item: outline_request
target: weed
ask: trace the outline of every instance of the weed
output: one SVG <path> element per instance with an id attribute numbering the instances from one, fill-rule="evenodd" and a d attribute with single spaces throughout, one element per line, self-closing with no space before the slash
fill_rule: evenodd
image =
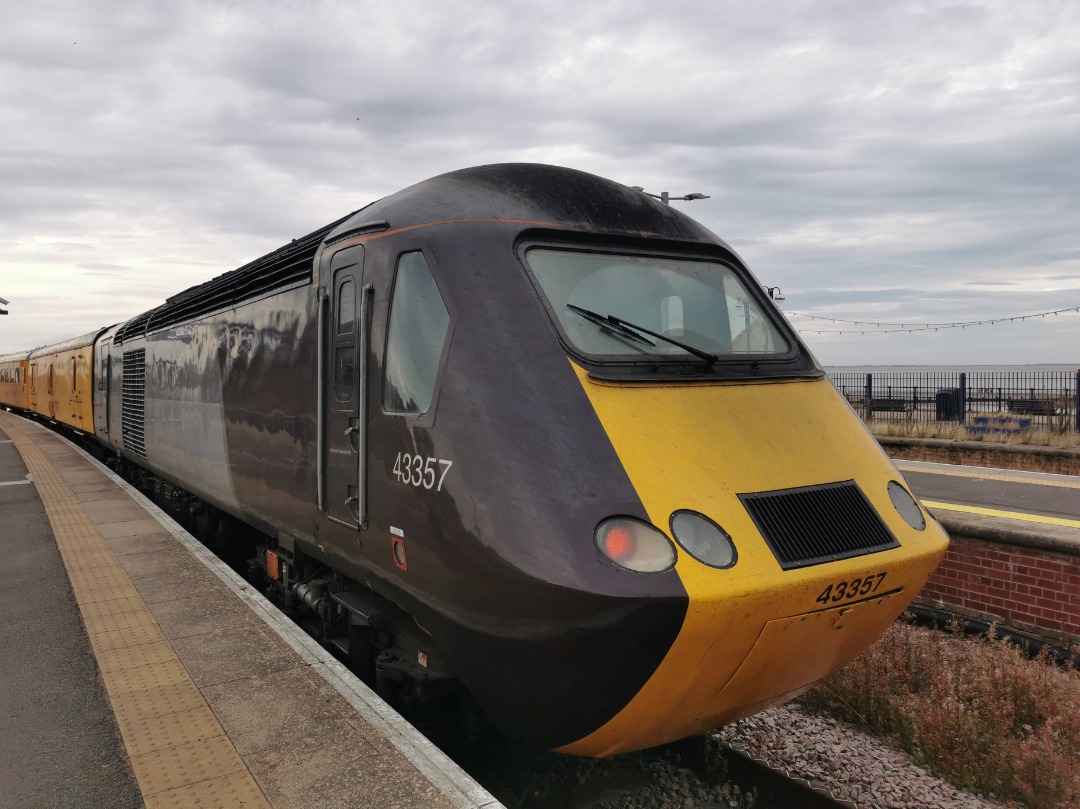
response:
<path id="1" fill-rule="evenodd" d="M 963 789 L 1020 801 L 1034 809 L 1080 808 L 1080 671 L 1058 668 L 1042 657 L 1031 660 L 1004 640 L 963 638 L 957 634 L 925 629 L 897 622 L 860 657 L 825 680 L 800 699 L 807 708 L 865 725 L 880 736 L 892 739 L 934 773 Z"/>
<path id="2" fill-rule="evenodd" d="M 881 436 L 920 438 L 936 438 L 960 441 L 981 441 L 1019 446 L 1039 446 L 1059 448 L 1080 448 L 1080 432 L 1068 429 L 1069 422 L 1060 420 L 1046 430 L 1028 430 L 1012 433 L 974 434 L 964 425 L 951 422 L 896 420 L 877 415 L 866 424 L 874 435 Z"/>

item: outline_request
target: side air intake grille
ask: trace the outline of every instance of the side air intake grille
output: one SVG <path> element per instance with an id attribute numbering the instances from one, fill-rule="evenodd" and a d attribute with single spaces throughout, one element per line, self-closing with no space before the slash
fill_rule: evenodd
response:
<path id="1" fill-rule="evenodd" d="M 803 488 L 739 495 L 741 500 L 783 569 L 793 569 L 876 552 L 900 546 L 898 542 L 853 480 Z"/>
<path id="2" fill-rule="evenodd" d="M 145 459 L 146 455 L 144 439 L 145 409 L 145 383 L 146 369 L 144 348 L 123 353 L 122 390 L 122 432 L 124 449 Z"/>

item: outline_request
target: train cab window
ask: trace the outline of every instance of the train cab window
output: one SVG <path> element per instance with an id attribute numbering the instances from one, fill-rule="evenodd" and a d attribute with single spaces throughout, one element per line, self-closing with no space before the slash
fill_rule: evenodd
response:
<path id="1" fill-rule="evenodd" d="M 337 335 L 347 335 L 353 332 L 356 316 L 356 299 L 353 278 L 345 278 L 340 284 L 338 290 L 338 306 Z"/>
<path id="2" fill-rule="evenodd" d="M 623 328 L 597 321 L 610 315 L 722 359 L 786 355 L 792 348 L 733 269 L 721 262 L 536 248 L 529 250 L 526 258 L 538 285 L 550 305 L 569 343 L 582 353 L 600 360 L 630 355 L 682 359 L 688 355 L 684 348 L 630 327 Z"/>
<path id="3" fill-rule="evenodd" d="M 399 260 L 391 307 L 386 353 L 383 403 L 386 410 L 393 413 L 425 413 L 431 406 L 439 364 L 449 325 L 449 313 L 422 252 L 410 252 L 402 255 Z"/>
<path id="4" fill-rule="evenodd" d="M 347 403 L 352 401 L 354 394 L 355 366 L 355 346 L 338 346 L 335 351 L 334 360 L 335 367 L 334 374 L 334 395 L 338 402 Z"/>

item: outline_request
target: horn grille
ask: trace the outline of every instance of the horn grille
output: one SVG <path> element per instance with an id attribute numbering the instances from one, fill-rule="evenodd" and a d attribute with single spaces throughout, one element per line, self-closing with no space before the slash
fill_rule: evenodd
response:
<path id="1" fill-rule="evenodd" d="M 795 569 L 900 547 L 898 542 L 854 481 L 845 481 L 808 487 L 740 495 L 742 502 L 783 569 Z"/>

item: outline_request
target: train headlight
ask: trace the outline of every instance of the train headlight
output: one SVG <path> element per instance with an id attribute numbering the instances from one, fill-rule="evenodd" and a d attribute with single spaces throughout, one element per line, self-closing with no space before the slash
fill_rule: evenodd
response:
<path id="1" fill-rule="evenodd" d="M 893 505 L 907 524 L 916 530 L 921 531 L 925 529 L 926 522 L 920 507 L 914 499 L 902 485 L 895 481 L 890 481 L 888 485 L 888 494 Z"/>
<path id="2" fill-rule="evenodd" d="M 671 528 L 677 542 L 694 558 L 709 566 L 724 569 L 732 567 L 737 562 L 737 552 L 731 537 L 713 521 L 697 512 L 682 510 L 672 513 Z"/>
<path id="3" fill-rule="evenodd" d="M 603 520 L 596 529 L 595 538 L 597 547 L 606 558 L 618 566 L 637 572 L 654 573 L 666 571 L 675 565 L 676 552 L 670 540 L 653 526 L 629 517 L 616 517 Z"/>

